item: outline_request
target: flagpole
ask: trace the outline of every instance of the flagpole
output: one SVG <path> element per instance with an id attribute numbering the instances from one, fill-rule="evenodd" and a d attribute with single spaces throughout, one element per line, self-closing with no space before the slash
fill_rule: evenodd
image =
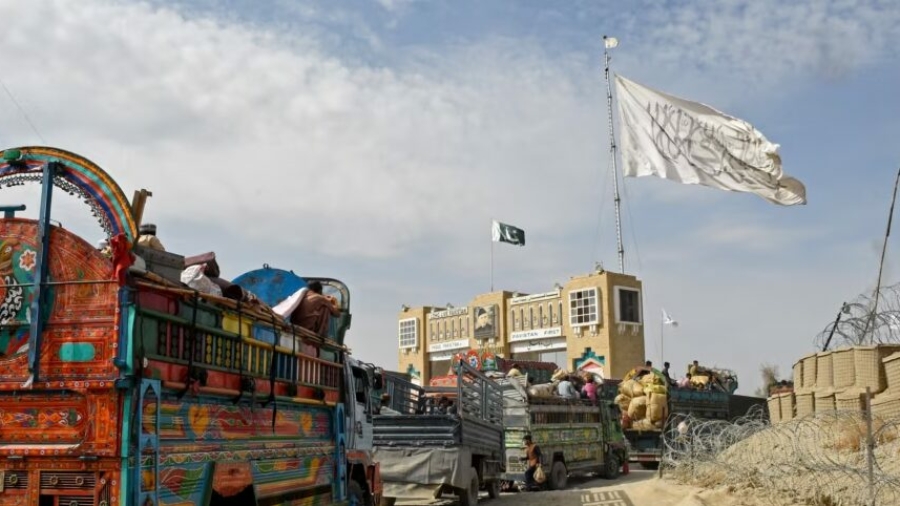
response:
<path id="1" fill-rule="evenodd" d="M 660 364 L 664 364 L 664 338 L 665 318 L 661 316 L 661 324 L 660 329 L 661 331 L 660 336 Z"/>
<path id="2" fill-rule="evenodd" d="M 605 77 L 607 92 L 608 126 L 610 145 L 610 150 L 611 168 L 613 175 L 613 182 L 614 202 L 619 268 L 620 272 L 625 273 L 624 251 L 621 226 L 620 197 L 618 183 L 618 171 L 617 164 L 616 147 L 613 122 L 612 101 L 612 96 L 609 76 L 610 70 L 610 60 L 609 49 L 616 47 L 618 43 L 617 39 L 604 36 Z"/>
<path id="3" fill-rule="evenodd" d="M 493 229 L 495 220 L 492 219 L 491 228 L 492 232 L 491 241 L 490 264 L 490 293 L 493 293 L 494 289 L 494 244 Z"/>

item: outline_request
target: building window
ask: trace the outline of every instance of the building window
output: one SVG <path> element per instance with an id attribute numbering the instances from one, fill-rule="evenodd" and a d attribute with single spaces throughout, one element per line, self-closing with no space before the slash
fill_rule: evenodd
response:
<path id="1" fill-rule="evenodd" d="M 640 297 L 640 290 L 622 287 L 616 287 L 616 309 L 617 321 L 620 323 L 631 323 L 638 324 L 642 323 Z"/>
<path id="2" fill-rule="evenodd" d="M 563 306 L 561 300 L 558 304 L 558 320 L 561 324 L 562 322 L 564 313 L 563 312 Z"/>
<path id="3" fill-rule="evenodd" d="M 438 337 L 436 333 L 435 323 L 431 321 L 430 326 L 430 337 L 429 337 L 431 341 L 435 341 Z"/>
<path id="4" fill-rule="evenodd" d="M 544 320 L 543 311 L 543 307 L 542 305 L 538 305 L 538 324 L 542 329 L 543 327 Z"/>
<path id="5" fill-rule="evenodd" d="M 572 327 L 578 326 L 593 325 L 599 323 L 598 300 L 598 292 L 597 288 L 589 288 L 580 290 L 569 292 L 570 312 L 569 310 L 570 324 Z"/>
<path id="6" fill-rule="evenodd" d="M 515 315 L 513 311 L 510 311 L 510 326 L 513 331 L 517 330 L 516 326 L 516 322 Z"/>
<path id="7" fill-rule="evenodd" d="M 534 314 L 533 307 L 529 307 L 529 324 L 531 329 L 533 329 L 535 325 Z"/>
<path id="8" fill-rule="evenodd" d="M 520 309 L 519 313 L 519 317 L 521 324 L 521 330 L 525 330 L 524 310 L 525 309 Z"/>
<path id="9" fill-rule="evenodd" d="M 451 331 L 452 335 L 454 338 L 458 336 L 458 334 L 456 328 L 456 322 L 455 320 L 451 320 Z"/>
<path id="10" fill-rule="evenodd" d="M 460 316 L 459 321 L 460 334 L 461 338 L 466 336 L 467 328 L 466 319 Z"/>
<path id="11" fill-rule="evenodd" d="M 399 322 L 399 348 L 402 349 L 417 348 L 418 326 L 418 319 L 414 318 L 401 320 Z"/>
<path id="12" fill-rule="evenodd" d="M 442 338 L 449 339 L 449 335 L 447 327 L 447 323 L 445 319 L 442 323 L 443 330 L 442 333 Z"/>
<path id="13" fill-rule="evenodd" d="M 553 304 L 548 302 L 547 306 L 549 319 L 552 324 L 556 324 L 557 322 L 555 315 L 554 317 Z"/>

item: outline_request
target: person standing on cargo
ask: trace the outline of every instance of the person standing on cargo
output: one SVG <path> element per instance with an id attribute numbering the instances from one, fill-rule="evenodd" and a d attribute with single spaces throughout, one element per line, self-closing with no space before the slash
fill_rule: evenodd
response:
<path id="1" fill-rule="evenodd" d="M 341 312 L 335 297 L 322 295 L 322 284 L 318 281 L 311 281 L 307 287 L 307 292 L 291 316 L 291 323 L 300 327 L 310 330 L 320 336 L 325 337 L 331 316 L 338 316 Z"/>
<path id="2" fill-rule="evenodd" d="M 534 478 L 534 475 L 538 467 L 541 463 L 542 454 L 539 446 L 534 443 L 531 434 L 524 436 L 523 441 L 525 445 L 526 449 L 527 468 L 525 472 L 525 480 L 526 490 L 530 491 L 539 490 L 539 485 Z"/>

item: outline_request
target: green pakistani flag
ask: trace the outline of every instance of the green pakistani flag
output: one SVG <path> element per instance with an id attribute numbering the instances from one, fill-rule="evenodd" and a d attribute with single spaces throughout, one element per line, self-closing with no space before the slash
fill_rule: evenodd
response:
<path id="1" fill-rule="evenodd" d="M 492 224 L 492 238 L 493 242 L 503 242 L 521 246 L 525 246 L 525 233 L 522 229 L 506 224 L 494 220 Z"/>

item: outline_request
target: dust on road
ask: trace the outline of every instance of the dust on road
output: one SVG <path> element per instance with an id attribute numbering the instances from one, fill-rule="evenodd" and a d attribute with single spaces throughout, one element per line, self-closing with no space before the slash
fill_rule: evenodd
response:
<path id="1" fill-rule="evenodd" d="M 546 506 L 550 504 L 562 506 L 751 506 L 769 506 L 769 503 L 757 499 L 746 493 L 736 494 L 724 489 L 710 490 L 678 484 L 674 482 L 658 478 L 656 471 L 635 470 L 628 475 L 612 480 L 572 477 L 566 490 L 556 491 L 505 493 L 495 500 L 491 500 L 483 493 L 478 502 L 486 506 Z M 454 496 L 449 496 L 430 504 L 434 506 L 454 505 L 458 503 Z M 413 506 L 413 504 L 397 500 L 397 506 Z"/>

